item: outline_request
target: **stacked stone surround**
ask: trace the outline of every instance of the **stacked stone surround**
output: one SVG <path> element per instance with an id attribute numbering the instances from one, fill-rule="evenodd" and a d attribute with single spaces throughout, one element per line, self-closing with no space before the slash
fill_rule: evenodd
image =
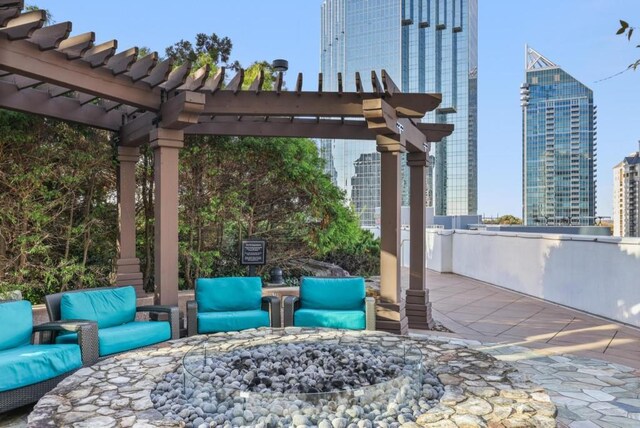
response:
<path id="1" fill-rule="evenodd" d="M 400 337 L 378 332 L 360 332 L 290 328 L 285 330 L 294 340 L 309 341 L 338 337 L 341 341 L 377 343 L 403 342 L 421 349 L 425 363 L 444 386 L 444 393 L 437 404 L 414 421 L 408 420 L 398 413 L 388 427 L 555 427 L 556 408 L 545 391 L 531 382 L 507 363 L 500 361 L 485 353 L 442 339 Z M 65 380 L 38 402 L 29 418 L 29 426 L 121 427 L 182 426 L 179 422 L 165 420 L 162 414 L 155 409 L 151 394 L 166 375 L 177 371 L 185 354 L 204 341 L 229 344 L 235 346 L 253 343 L 258 339 L 285 337 L 267 328 L 240 332 L 185 338 L 106 359 L 89 368 L 83 368 Z M 362 421 L 352 427 L 370 426 Z M 345 421 L 343 428 L 352 426 Z"/>

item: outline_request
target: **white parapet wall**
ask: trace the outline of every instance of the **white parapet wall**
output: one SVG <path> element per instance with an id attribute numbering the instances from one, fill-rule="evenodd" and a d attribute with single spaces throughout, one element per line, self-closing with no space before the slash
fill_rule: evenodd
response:
<path id="1" fill-rule="evenodd" d="M 427 230 L 427 268 L 440 272 L 451 272 L 577 309 L 640 327 L 640 238 L 621 238 L 590 236 L 451 230 Z"/>

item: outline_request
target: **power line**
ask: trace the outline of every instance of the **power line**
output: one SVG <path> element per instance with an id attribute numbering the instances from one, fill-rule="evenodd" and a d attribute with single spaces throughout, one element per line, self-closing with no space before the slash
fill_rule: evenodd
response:
<path id="1" fill-rule="evenodd" d="M 605 78 L 594 81 L 594 83 L 597 83 L 611 79 L 620 75 L 628 71 L 633 67 L 629 66 L 624 70 L 622 71 Z"/>

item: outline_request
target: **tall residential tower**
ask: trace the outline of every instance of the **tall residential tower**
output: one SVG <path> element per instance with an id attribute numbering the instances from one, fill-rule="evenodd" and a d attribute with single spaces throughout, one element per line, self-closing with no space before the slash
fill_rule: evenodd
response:
<path id="1" fill-rule="evenodd" d="M 385 69 L 404 92 L 430 92 L 442 93 L 444 99 L 438 109 L 427 114 L 425 121 L 436 123 L 451 123 L 456 126 L 453 134 L 434 146 L 435 164 L 433 201 L 437 214 L 457 215 L 477 213 L 477 0 L 324 0 L 322 7 L 321 64 L 325 89 L 338 90 L 338 73 L 342 73 L 345 88 L 355 88 L 355 75 L 358 71 L 365 86 L 370 86 L 370 71 Z M 320 150 L 330 173 L 335 167 L 335 181 L 358 208 L 363 226 L 371 226 L 376 208 L 380 206 L 379 192 L 374 193 L 353 187 L 367 182 L 351 178 L 356 176 L 355 168 L 364 159 L 374 159 L 375 142 L 335 140 L 320 140 Z"/>
<path id="2" fill-rule="evenodd" d="M 587 87 L 544 56 L 527 46 L 525 50 L 526 81 L 521 87 L 521 97 L 523 112 L 523 214 L 525 225 L 594 225 L 596 209 L 596 108 L 593 102 L 593 92 Z"/>
<path id="3" fill-rule="evenodd" d="M 640 147 L 638 152 L 632 153 L 621 162 L 614 167 L 614 204 L 613 208 L 614 236 L 631 237 L 640 237 Z"/>

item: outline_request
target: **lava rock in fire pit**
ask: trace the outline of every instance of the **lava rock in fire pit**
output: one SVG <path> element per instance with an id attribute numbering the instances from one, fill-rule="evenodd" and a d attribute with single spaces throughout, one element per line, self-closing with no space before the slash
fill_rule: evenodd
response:
<path id="1" fill-rule="evenodd" d="M 194 358 L 185 358 L 184 365 L 175 373 L 168 374 L 151 395 L 155 406 L 167 419 L 184 422 L 187 427 L 210 426 L 257 426 L 261 427 L 302 426 L 344 427 L 397 426 L 399 421 L 410 422 L 433 407 L 444 391 L 436 376 L 422 368 L 419 358 L 409 359 L 380 348 L 351 343 L 347 344 L 303 342 L 297 343 L 263 345 L 252 348 L 219 353 L 204 353 Z"/>

